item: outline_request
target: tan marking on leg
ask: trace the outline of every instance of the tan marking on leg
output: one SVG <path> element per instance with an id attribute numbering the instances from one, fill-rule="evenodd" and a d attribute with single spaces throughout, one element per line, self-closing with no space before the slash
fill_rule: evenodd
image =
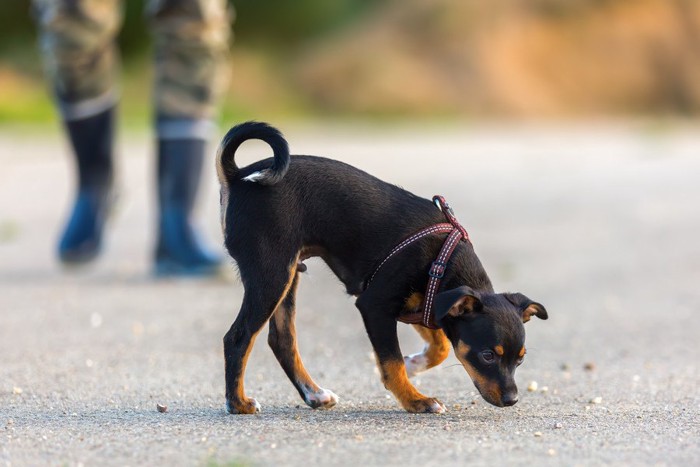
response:
<path id="1" fill-rule="evenodd" d="M 402 361 L 388 361 L 379 363 L 380 368 L 384 385 L 396 398 L 407 411 L 415 413 L 440 413 L 444 412 L 445 408 L 438 400 L 424 396 L 411 384 L 406 373 L 405 367 Z"/>
<path id="2" fill-rule="evenodd" d="M 294 283 L 296 277 L 297 269 L 298 261 L 299 263 L 300 252 L 298 252 L 288 266 L 288 270 L 289 276 L 287 283 L 285 286 L 284 290 L 275 307 L 275 311 L 277 309 L 286 297 Z"/>
<path id="3" fill-rule="evenodd" d="M 247 361 L 254 345 L 258 332 L 251 337 L 250 343 L 241 361 L 241 370 L 237 380 L 237 384 L 234 390 L 235 394 L 233 404 L 234 408 L 238 414 L 253 414 L 260 410 L 260 406 L 255 399 L 249 398 L 245 395 L 244 386 L 244 378 Z"/>
<path id="4" fill-rule="evenodd" d="M 339 398 L 334 393 L 317 385 L 308 373 L 301 358 L 298 348 L 295 323 L 295 304 L 294 297 L 298 283 L 298 277 L 295 277 L 287 294 L 273 314 L 271 325 L 275 328 L 276 341 L 270 341 L 274 353 L 281 365 L 292 381 L 302 392 L 306 404 L 313 408 L 331 408 L 337 404 Z M 291 296 L 291 303 L 286 300 Z"/>
<path id="5" fill-rule="evenodd" d="M 299 353 L 298 348 L 296 334 L 296 328 L 294 320 L 284 315 L 288 313 L 293 313 L 293 310 L 288 310 L 283 302 L 277 309 L 273 315 L 274 324 L 277 329 L 278 339 L 289 339 L 287 350 L 291 353 L 294 376 L 297 382 L 306 386 L 311 390 L 315 392 L 319 390 L 319 388 L 310 376 L 304 366 Z"/>
<path id="6" fill-rule="evenodd" d="M 234 407 L 238 413 L 245 414 L 251 414 L 256 412 L 260 409 L 259 405 L 255 399 L 248 398 L 245 394 L 244 385 L 244 378 L 247 362 L 255 342 L 257 336 L 262 328 L 262 326 L 251 338 L 248 346 L 243 356 L 241 363 L 241 369 L 234 392 L 235 394 Z M 294 282 L 296 271 L 296 266 L 299 255 L 297 254 L 293 262 L 288 266 L 289 274 L 289 278 L 280 297 L 273 309 L 277 310 L 289 291 Z"/>
<path id="7" fill-rule="evenodd" d="M 427 342 L 428 346 L 425 352 L 429 369 L 443 362 L 448 357 L 450 349 L 450 343 L 445 334 L 441 329 L 434 330 L 418 325 L 414 325 L 414 327 L 424 340 Z"/>
<path id="8" fill-rule="evenodd" d="M 450 347 L 450 343 L 443 331 L 439 329 L 435 330 L 429 329 L 419 325 L 413 325 L 414 329 L 418 332 L 426 343 L 426 345 L 422 352 L 405 356 L 404 361 L 408 376 L 412 377 L 420 373 L 436 366 L 443 362 L 449 356 Z"/>
<path id="9" fill-rule="evenodd" d="M 425 397 L 411 384 L 407 377 L 403 363 L 399 361 L 391 361 L 380 364 L 382 375 L 382 380 L 386 388 L 393 393 L 402 404 L 418 399 Z"/>

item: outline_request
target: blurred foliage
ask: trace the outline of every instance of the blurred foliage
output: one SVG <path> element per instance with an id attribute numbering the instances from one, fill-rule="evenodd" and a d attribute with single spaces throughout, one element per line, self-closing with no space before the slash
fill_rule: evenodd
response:
<path id="1" fill-rule="evenodd" d="M 251 93 L 247 88 L 272 68 L 285 69 L 272 58 L 297 53 L 307 44 L 344 27 L 359 19 L 383 0 L 265 0 L 236 0 L 233 4 L 234 53 L 242 51 L 234 60 L 244 62 L 243 77 L 245 90 L 235 89 L 236 97 L 223 103 L 223 119 L 234 119 L 255 115 L 261 106 L 260 99 L 255 103 L 249 102 Z M 54 111 L 46 91 L 38 49 L 36 24 L 33 22 L 31 0 L 1 0 L 0 5 L 0 122 L 22 121 L 27 122 L 45 122 L 54 119 Z M 147 121 L 149 109 L 148 89 L 130 84 L 144 81 L 144 74 L 151 75 L 149 56 L 151 40 L 143 13 L 146 0 L 123 0 L 124 20 L 118 39 L 123 60 L 125 73 L 123 112 L 128 120 L 140 125 Z M 306 113 L 305 107 L 290 90 L 268 89 L 259 91 L 265 96 L 275 95 L 272 112 L 282 114 Z M 259 50 L 254 58 L 246 50 Z M 262 102 L 262 107 L 270 108 L 267 102 Z M 273 82 L 267 87 L 276 87 Z M 251 95 L 257 96 L 254 88 Z"/>
<path id="2" fill-rule="evenodd" d="M 31 9 L 29 0 L 11 0 L 9 1 L 0 2 L 0 28 L 2 39 L 0 42 L 0 50 L 4 51 L 16 45 L 16 41 L 27 40 L 34 36 L 30 10 Z"/>
<path id="3" fill-rule="evenodd" d="M 383 3 L 382 0 L 266 0 L 238 0 L 233 3 L 235 7 L 236 17 L 234 28 L 237 42 L 244 46 L 250 44 L 266 45 L 278 50 L 296 48 L 336 31 L 359 19 L 375 5 Z"/>
<path id="4" fill-rule="evenodd" d="M 542 118 L 620 116 L 700 116 L 700 0 L 469 0 L 235 0 L 234 39 L 232 51 L 233 79 L 226 99 L 222 103 L 224 120 L 310 116 L 470 118 Z M 29 0 L 0 0 L 0 121 L 46 121 L 53 118 L 52 106 L 45 91 Z M 150 37 L 142 14 L 146 0 L 124 0 L 125 20 L 119 39 L 124 59 L 123 114 L 141 126 L 149 121 L 149 87 L 142 84 L 151 76 Z"/>
<path id="5" fill-rule="evenodd" d="M 349 31 L 327 38 L 297 64 L 293 82 L 313 103 L 313 107 L 331 114 L 344 113 L 365 115 L 424 116 L 442 115 L 472 118 L 535 118 L 671 116 L 696 118 L 700 112 L 700 0 L 501 0 L 494 2 L 479 0 L 395 0 L 384 3 L 368 20 L 356 23 Z"/>
<path id="6" fill-rule="evenodd" d="M 382 0 L 263 0 L 237 0 L 231 5 L 235 13 L 234 17 L 236 42 L 247 45 L 285 49 L 293 48 L 343 27 L 359 17 Z M 0 4 L 0 56 L 12 55 L 16 50 L 35 45 L 36 38 L 35 25 L 32 18 L 31 0 L 2 0 Z M 142 55 L 150 43 L 148 32 L 143 16 L 143 9 L 148 0 L 123 0 L 125 15 L 119 40 L 125 60 Z"/>

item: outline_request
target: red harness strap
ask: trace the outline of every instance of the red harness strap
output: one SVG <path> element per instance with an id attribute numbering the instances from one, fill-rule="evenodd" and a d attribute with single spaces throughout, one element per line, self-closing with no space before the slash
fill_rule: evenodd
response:
<path id="1" fill-rule="evenodd" d="M 368 281 L 367 286 L 369 285 L 381 268 L 388 260 L 413 243 L 429 235 L 449 233 L 436 259 L 432 264 L 428 273 L 429 278 L 423 303 L 422 311 L 400 316 L 396 319 L 402 322 L 410 324 L 418 324 L 431 329 L 439 328 L 434 321 L 433 304 L 441 281 L 445 274 L 447 263 L 460 241 L 470 241 L 467 231 L 457 220 L 451 208 L 442 196 L 434 196 L 433 201 L 444 213 L 449 223 L 435 224 L 412 235 L 396 246 L 378 266 Z"/>

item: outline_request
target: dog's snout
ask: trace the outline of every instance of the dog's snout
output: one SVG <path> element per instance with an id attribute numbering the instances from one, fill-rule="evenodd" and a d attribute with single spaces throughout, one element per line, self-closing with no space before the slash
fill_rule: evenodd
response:
<path id="1" fill-rule="evenodd" d="M 515 405 L 518 401 L 518 396 L 517 392 L 509 392 L 504 394 L 502 398 L 502 402 L 504 406 L 511 406 Z"/>

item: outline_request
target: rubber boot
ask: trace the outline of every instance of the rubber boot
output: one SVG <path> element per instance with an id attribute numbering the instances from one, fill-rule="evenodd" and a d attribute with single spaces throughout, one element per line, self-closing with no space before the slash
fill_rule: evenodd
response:
<path id="1" fill-rule="evenodd" d="M 159 140 L 158 147 L 158 188 L 159 210 L 158 235 L 155 257 L 155 274 L 161 276 L 183 275 L 188 276 L 216 275 L 219 271 L 222 260 L 202 243 L 191 219 L 200 182 L 206 141 L 196 139 L 185 139 L 171 140 Z"/>
<path id="2" fill-rule="evenodd" d="M 113 194 L 113 145 L 116 110 L 112 108 L 101 113 L 83 119 L 65 122 L 65 127 L 72 145 L 78 173 L 78 188 L 72 212 L 65 226 L 58 245 L 58 257 L 65 264 L 82 264 L 92 261 L 101 251 L 104 226 L 114 203 Z"/>

